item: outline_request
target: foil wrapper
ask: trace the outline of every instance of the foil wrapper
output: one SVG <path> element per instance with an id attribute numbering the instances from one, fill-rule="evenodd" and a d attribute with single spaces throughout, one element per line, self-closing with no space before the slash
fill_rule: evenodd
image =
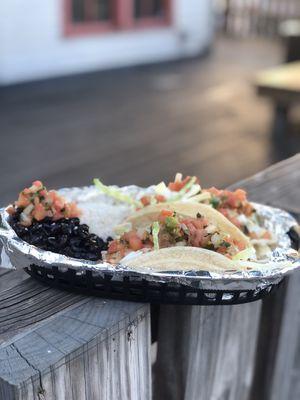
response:
<path id="1" fill-rule="evenodd" d="M 44 267 L 56 266 L 63 271 L 69 268 L 75 269 L 77 274 L 83 274 L 89 269 L 93 274 L 103 276 L 108 273 L 113 275 L 112 280 L 122 280 L 124 276 L 132 277 L 136 280 L 146 280 L 155 282 L 181 284 L 196 288 L 211 290 L 262 290 L 273 284 L 279 283 L 284 277 L 300 267 L 300 261 L 299 252 L 291 247 L 291 241 L 288 233 L 290 229 L 297 226 L 297 221 L 288 213 L 280 209 L 253 203 L 264 227 L 275 234 L 278 240 L 276 247 L 266 260 L 260 261 L 266 263 L 266 267 L 248 270 L 234 270 L 218 272 L 202 271 L 175 271 L 161 272 L 148 268 L 131 269 L 122 264 L 112 265 L 106 262 L 95 262 L 76 259 L 40 249 L 21 240 L 16 234 L 9 224 L 9 216 L 4 208 L 0 209 L 0 266 L 8 268 L 27 268 L 33 264 Z M 69 200 L 77 201 L 82 209 L 89 200 L 99 205 L 109 203 L 113 207 L 120 207 L 115 201 L 100 194 L 93 186 L 83 188 L 72 188 L 62 189 L 58 191 Z M 153 186 L 146 188 L 140 188 L 136 186 L 121 187 L 122 191 L 138 197 L 144 194 L 153 192 Z M 128 214 L 132 211 L 128 208 Z"/>

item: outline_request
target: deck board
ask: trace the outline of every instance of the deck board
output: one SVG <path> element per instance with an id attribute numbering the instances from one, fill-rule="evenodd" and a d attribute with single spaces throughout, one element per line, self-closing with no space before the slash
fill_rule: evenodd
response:
<path id="1" fill-rule="evenodd" d="M 228 185 L 263 169 L 274 162 L 292 155 L 300 150 L 300 135 L 286 135 L 284 144 L 273 140 L 270 133 L 272 112 L 270 104 L 264 99 L 258 98 L 252 85 L 256 71 L 280 63 L 280 48 L 269 42 L 241 42 L 223 39 L 216 42 L 214 52 L 206 58 L 181 62 L 97 73 L 5 88 L 0 91 L 1 149 L 0 168 L 0 198 L 2 205 L 14 200 L 17 192 L 33 180 L 40 178 L 50 187 L 88 185 L 94 177 L 101 177 L 106 183 L 147 185 L 162 179 L 170 179 L 177 171 L 201 176 L 202 185 Z"/>

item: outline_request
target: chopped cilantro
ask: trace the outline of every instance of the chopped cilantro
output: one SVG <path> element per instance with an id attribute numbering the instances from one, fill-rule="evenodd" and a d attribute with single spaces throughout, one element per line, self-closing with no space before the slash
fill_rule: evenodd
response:
<path id="1" fill-rule="evenodd" d="M 223 241 L 220 246 L 220 247 L 224 247 L 228 248 L 232 245 L 231 244 L 225 241 Z"/>
<path id="2" fill-rule="evenodd" d="M 173 231 L 174 230 L 178 227 L 178 220 L 174 217 L 169 216 L 165 218 L 165 221 L 166 229 L 169 230 Z"/>
<path id="3" fill-rule="evenodd" d="M 216 197 L 212 197 L 210 201 L 211 201 L 211 205 L 215 208 L 219 208 L 218 207 L 220 203 L 220 200 Z"/>

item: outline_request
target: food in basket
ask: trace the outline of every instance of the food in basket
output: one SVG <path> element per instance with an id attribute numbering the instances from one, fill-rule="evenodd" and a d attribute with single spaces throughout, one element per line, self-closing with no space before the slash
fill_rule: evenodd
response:
<path id="1" fill-rule="evenodd" d="M 112 262 L 118 262 L 130 253 L 139 250 L 145 252 L 153 251 L 158 251 L 163 248 L 173 247 L 177 247 L 179 252 L 184 247 L 188 247 L 202 249 L 207 249 L 203 254 L 204 259 L 209 254 L 213 257 L 216 252 L 224 258 L 240 260 L 241 259 L 255 258 L 255 251 L 251 245 L 249 239 L 235 226 L 217 211 L 206 205 L 194 203 L 184 203 L 176 202 L 149 206 L 136 212 L 127 219 L 124 224 L 116 228 L 117 232 L 121 233 L 120 237 L 110 242 L 105 260 Z"/>
<path id="2" fill-rule="evenodd" d="M 94 261 L 102 259 L 102 251 L 107 249 L 107 242 L 96 235 L 89 232 L 89 227 L 85 224 L 80 224 L 80 218 L 81 212 L 74 202 L 68 202 L 54 190 L 48 191 L 41 181 L 35 181 L 29 188 L 25 188 L 19 195 L 18 200 L 11 206 L 6 209 L 11 217 L 10 221 L 11 225 L 19 237 L 25 241 L 42 249 L 76 258 Z"/>
<path id="3" fill-rule="evenodd" d="M 189 176 L 183 179 L 182 174 L 178 173 L 175 177 L 174 181 L 166 185 L 163 181 L 155 186 L 147 193 L 134 199 L 129 196 L 122 196 L 119 190 L 102 184 L 98 179 L 94 180 L 95 185 L 101 191 L 121 202 L 126 202 L 134 206 L 136 210 L 160 203 L 181 202 L 188 203 L 193 202 L 206 204 L 212 207 L 222 214 L 248 237 L 255 248 L 258 256 L 261 258 L 271 253 L 272 249 L 275 248 L 277 241 L 276 235 L 265 228 L 264 224 L 256 210 L 254 205 L 248 201 L 246 192 L 242 189 L 238 189 L 234 191 L 216 189 L 215 187 L 207 188 L 201 188 L 198 178 Z"/>
<path id="4" fill-rule="evenodd" d="M 38 248 L 70 257 L 100 263 L 105 260 L 114 266 L 119 263 L 133 268 L 150 265 L 156 269 L 181 270 L 188 268 L 211 270 L 215 269 L 238 270 L 252 267 L 249 262 L 260 268 L 268 264 L 268 255 L 277 244 L 278 240 L 274 233 L 269 232 L 257 213 L 253 204 L 247 201 L 246 193 L 240 189 L 233 192 L 213 188 L 202 189 L 196 177 L 187 177 L 183 179 L 181 174 L 177 174 L 174 181 L 167 185 L 163 183 L 145 188 L 132 187 L 122 188 L 107 186 L 96 179 L 93 187 L 72 190 L 64 189 L 57 191 L 52 190 L 48 191 L 40 181 L 36 181 L 20 193 L 17 201 L 5 210 L 10 214 L 9 222 L 18 236 L 26 242 Z"/>

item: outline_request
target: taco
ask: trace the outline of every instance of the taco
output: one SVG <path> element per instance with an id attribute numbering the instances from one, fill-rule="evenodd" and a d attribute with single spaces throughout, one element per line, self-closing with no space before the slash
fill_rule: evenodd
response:
<path id="1" fill-rule="evenodd" d="M 204 265 L 214 265 L 218 268 L 226 268 L 229 260 L 246 260 L 250 258 L 255 258 L 255 252 L 248 238 L 235 226 L 216 210 L 209 206 L 196 203 L 185 203 L 175 202 L 150 206 L 138 211 L 129 217 L 122 226 L 117 227 L 119 237 L 109 243 L 106 260 L 112 263 L 117 263 L 132 253 L 139 251 L 139 257 L 142 261 L 151 258 L 151 262 L 156 261 L 152 258 L 157 256 L 157 261 L 161 259 L 163 264 L 170 262 L 173 271 L 177 262 L 182 264 L 183 259 L 189 265 L 190 256 L 195 257 L 195 261 L 200 269 Z M 153 256 L 148 255 L 153 252 Z"/>

